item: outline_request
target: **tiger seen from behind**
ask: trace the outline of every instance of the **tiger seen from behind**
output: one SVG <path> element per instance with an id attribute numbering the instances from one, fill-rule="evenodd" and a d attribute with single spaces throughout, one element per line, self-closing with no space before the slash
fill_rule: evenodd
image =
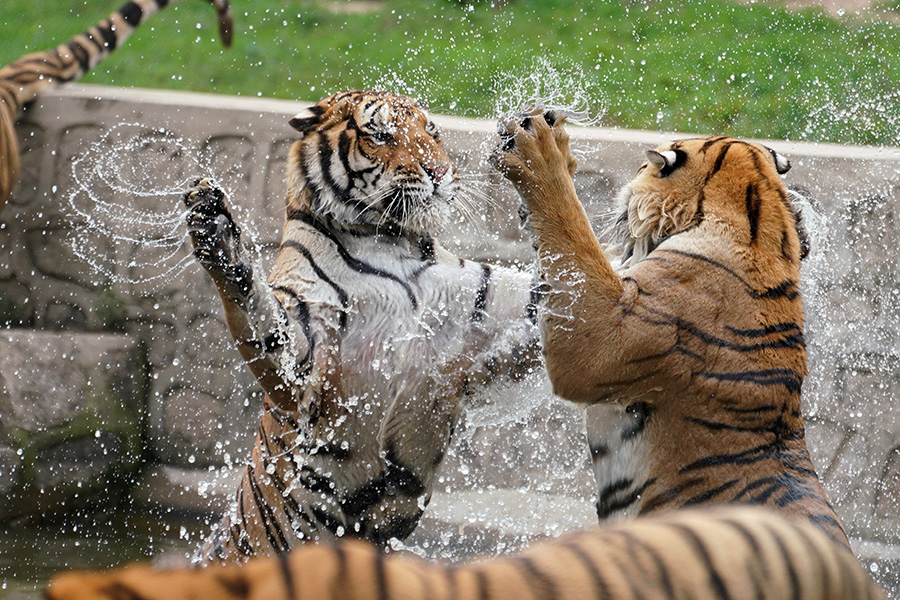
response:
<path id="1" fill-rule="evenodd" d="M 515 269 L 491 266 L 452 256 L 434 237 L 459 201 L 461 182 L 426 109 L 407 97 L 385 92 L 350 91 L 328 97 L 290 121 L 301 137 L 290 149 L 287 164 L 287 209 L 282 241 L 268 280 L 251 263 L 221 189 L 202 179 L 184 195 L 189 212 L 187 220 L 196 256 L 216 284 L 230 330 L 240 352 L 267 395 L 250 463 L 246 466 L 234 509 L 220 524 L 198 557 L 201 562 L 283 552 L 302 541 L 354 536 L 382 545 L 411 533 L 430 498 L 433 483 L 466 396 L 495 379 L 515 379 L 540 365 L 531 276 Z"/>
<path id="2" fill-rule="evenodd" d="M 55 575 L 46 593 L 47 600 L 185 600 L 192 598 L 295 600 L 648 600 L 882 600 L 886 598 L 849 551 L 833 543 L 830 537 L 809 523 L 788 520 L 771 510 L 746 507 L 719 508 L 711 510 L 678 511 L 564 536 L 515 555 L 461 565 L 436 564 L 397 555 L 387 556 L 375 547 L 356 541 L 299 547 L 285 556 L 257 558 L 241 565 L 214 565 L 204 569 L 156 570 L 147 566 L 134 566 L 101 573 L 71 572 Z"/>
<path id="3" fill-rule="evenodd" d="M 561 118 L 538 111 L 502 123 L 502 134 L 515 143 L 494 154 L 494 163 L 516 187 L 525 204 L 537 251 L 541 278 L 549 287 L 541 318 L 543 353 L 554 392 L 563 398 L 590 406 L 586 425 L 598 488 L 597 515 L 606 520 L 703 504 L 729 503 L 763 505 L 818 526 L 839 544 L 848 546 L 847 536 L 818 479 L 806 447 L 801 406 L 801 386 L 807 371 L 799 281 L 800 261 L 806 251 L 805 233 L 780 176 L 791 166 L 785 158 L 762 145 L 724 137 L 679 140 L 649 151 L 636 177 L 620 192 L 617 228 L 624 261 L 620 271 L 613 267 L 592 231 L 572 183 L 575 166 Z"/>

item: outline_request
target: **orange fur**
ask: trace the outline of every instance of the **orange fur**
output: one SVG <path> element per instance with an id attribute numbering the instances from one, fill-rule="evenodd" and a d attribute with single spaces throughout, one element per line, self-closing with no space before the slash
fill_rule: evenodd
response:
<path id="1" fill-rule="evenodd" d="M 190 570 L 157 571 L 141 565 L 100 574 L 72 572 L 55 576 L 47 591 L 47 600 L 186 600 L 191 598 L 293 600 L 403 600 L 424 599 L 447 600 L 588 600 L 727 598 L 735 600 L 877 600 L 885 597 L 848 551 L 833 544 L 828 537 L 808 524 L 785 521 L 773 513 L 742 507 L 726 511 L 684 512 L 663 518 L 643 519 L 623 525 L 565 536 L 515 556 L 451 567 L 385 554 L 361 542 L 347 542 L 334 546 L 311 545 L 296 549 L 286 557 L 254 559 L 243 565 Z"/>
<path id="2" fill-rule="evenodd" d="M 555 393 L 568 400 L 591 404 L 608 404 L 640 408 L 644 472 L 623 504 L 641 513 L 699 503 L 748 503 L 769 505 L 794 516 L 811 520 L 841 544 L 849 544 L 814 470 L 805 445 L 800 388 L 807 371 L 799 281 L 800 246 L 797 219 L 776 169 L 790 164 L 763 146 L 726 138 L 689 139 L 661 146 L 633 180 L 622 192 L 621 228 L 630 257 L 621 273 L 612 267 L 590 227 L 572 182 L 568 138 L 560 123 L 551 128 L 542 118 L 533 118 L 533 134 L 513 123 L 515 151 L 497 156 L 497 165 L 516 187 L 530 212 L 541 276 L 550 287 L 542 319 L 543 351 Z M 673 166 L 662 164 L 662 152 L 671 157 Z"/>

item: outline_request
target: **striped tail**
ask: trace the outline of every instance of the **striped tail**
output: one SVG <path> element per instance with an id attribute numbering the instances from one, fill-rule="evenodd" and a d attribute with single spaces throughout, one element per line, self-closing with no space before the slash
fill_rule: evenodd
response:
<path id="1" fill-rule="evenodd" d="M 42 91 L 59 84 L 76 80 L 94 67 L 127 39 L 138 25 L 167 5 L 181 0 L 133 0 L 121 6 L 118 10 L 83 33 L 77 35 L 54 49 L 26 55 L 0 69 L 0 99 L 10 121 L 14 121 L 24 106 L 35 99 Z M 233 24 L 228 0 L 208 0 L 217 11 L 220 34 L 226 47 L 231 45 Z"/>

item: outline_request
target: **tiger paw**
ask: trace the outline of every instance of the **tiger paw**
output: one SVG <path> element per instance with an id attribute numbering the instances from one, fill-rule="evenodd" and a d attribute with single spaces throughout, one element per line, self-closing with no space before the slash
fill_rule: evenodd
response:
<path id="1" fill-rule="evenodd" d="M 562 189 L 570 186 L 577 164 L 569 149 L 569 137 L 564 127 L 568 114 L 562 111 L 536 108 L 518 112 L 501 120 L 498 126 L 501 142 L 491 155 L 490 159 L 493 166 L 511 181 L 525 201 L 529 210 L 535 208 L 530 204 L 544 196 L 552 197 Z"/>
<path id="2" fill-rule="evenodd" d="M 234 297 L 240 298 L 248 295 L 252 285 L 252 268 L 245 258 L 240 239 L 241 233 L 240 227 L 235 223 L 226 204 L 224 192 L 209 178 L 197 178 L 182 197 L 189 211 L 186 220 L 189 234 L 194 246 L 194 255 L 214 280 L 219 289 Z"/>

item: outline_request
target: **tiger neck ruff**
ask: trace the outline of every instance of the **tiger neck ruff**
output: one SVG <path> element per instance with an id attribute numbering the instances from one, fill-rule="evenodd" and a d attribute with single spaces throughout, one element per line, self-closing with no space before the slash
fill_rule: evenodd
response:
<path id="1" fill-rule="evenodd" d="M 554 390 L 561 397 L 581 403 L 619 407 L 606 410 L 622 428 L 615 432 L 598 426 L 597 414 L 589 418 L 601 517 L 649 512 L 705 503 L 759 503 L 812 522 L 845 546 L 847 537 L 816 475 L 806 447 L 801 409 L 801 385 L 807 371 L 799 277 L 800 262 L 805 246 L 800 217 L 793 210 L 780 176 L 790 163 L 766 147 L 723 137 L 681 140 L 647 152 L 648 160 L 620 195 L 619 229 L 626 267 L 619 273 L 612 267 L 591 230 L 571 180 L 575 167 L 561 119 L 524 116 L 526 128 L 511 120 L 506 133 L 516 141 L 512 152 L 496 154 L 495 163 L 513 183 L 526 204 L 539 256 L 540 274 L 550 287 L 541 321 L 545 361 Z M 626 447 L 626 456 L 613 450 Z"/>
<path id="2" fill-rule="evenodd" d="M 303 541 L 352 536 L 382 544 L 409 535 L 421 516 L 466 396 L 494 381 L 517 376 L 539 364 L 538 335 L 529 274 L 458 258 L 443 248 L 431 234 L 445 222 L 460 191 L 458 176 L 426 111 L 408 98 L 388 92 L 353 92 L 332 95 L 290 121 L 301 137 L 290 149 L 287 165 L 287 210 L 282 242 L 267 281 L 250 265 L 222 191 L 203 180 L 185 194 L 190 232 L 197 257 L 217 285 L 230 330 L 240 352 L 266 393 L 266 403 L 252 456 L 236 498 L 236 509 L 220 524 L 197 559 L 207 561 L 281 552 Z"/>

